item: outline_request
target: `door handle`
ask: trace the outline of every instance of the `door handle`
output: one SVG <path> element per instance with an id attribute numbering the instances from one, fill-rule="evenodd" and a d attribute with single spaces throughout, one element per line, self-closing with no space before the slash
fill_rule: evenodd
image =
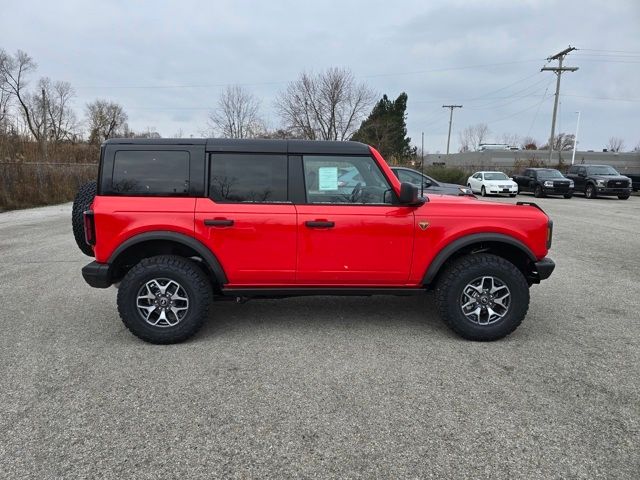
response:
<path id="1" fill-rule="evenodd" d="M 306 220 L 305 225 L 310 228 L 333 228 L 336 224 L 332 221 L 317 220 L 315 221 L 307 221 Z"/>
<path id="2" fill-rule="evenodd" d="M 233 226 L 234 224 L 234 220 L 226 219 L 221 219 L 215 218 L 217 219 L 205 219 L 204 222 L 205 227 L 206 226 L 217 227 L 224 227 Z"/>

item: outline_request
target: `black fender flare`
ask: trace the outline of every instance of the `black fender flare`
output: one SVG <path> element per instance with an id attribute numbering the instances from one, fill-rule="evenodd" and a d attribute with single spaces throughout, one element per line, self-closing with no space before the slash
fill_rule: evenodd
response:
<path id="1" fill-rule="evenodd" d="M 158 240 L 162 240 L 169 241 L 181 244 L 190 248 L 197 252 L 211 269 L 220 286 L 225 285 L 228 281 L 223 268 L 216 256 L 208 247 L 198 240 L 187 235 L 171 231 L 155 231 L 153 232 L 147 232 L 136 235 L 123 242 L 111 255 L 108 261 L 110 265 L 116 264 L 119 256 L 131 247 L 143 242 Z"/>
<path id="2" fill-rule="evenodd" d="M 533 253 L 525 244 L 518 240 L 507 235 L 496 233 L 480 233 L 464 236 L 452 242 L 440 250 L 427 269 L 423 278 L 422 285 L 430 285 L 436 277 L 442 267 L 449 258 L 461 249 L 473 244 L 486 242 L 501 243 L 516 247 L 524 253 L 528 257 L 531 262 L 536 262 L 537 258 Z"/>

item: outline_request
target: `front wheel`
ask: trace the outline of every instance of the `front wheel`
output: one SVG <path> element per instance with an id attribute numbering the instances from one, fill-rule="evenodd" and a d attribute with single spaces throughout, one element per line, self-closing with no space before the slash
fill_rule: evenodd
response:
<path id="1" fill-rule="evenodd" d="M 628 194 L 621 194 L 623 195 L 618 195 L 618 198 L 621 200 L 626 200 L 630 198 L 630 195 Z"/>
<path id="2" fill-rule="evenodd" d="M 481 196 L 484 197 L 486 196 L 486 190 L 484 186 L 482 186 L 481 189 Z"/>
<path id="3" fill-rule="evenodd" d="M 564 198 L 567 199 L 571 199 L 573 195 L 571 194 L 564 194 Z"/>
<path id="4" fill-rule="evenodd" d="M 536 185 L 534 192 L 534 196 L 537 198 L 542 198 L 544 195 L 544 193 L 542 188 L 539 184 L 537 187 Z"/>
<path id="5" fill-rule="evenodd" d="M 454 332 L 467 339 L 479 341 L 490 341 L 502 338 L 513 332 L 522 322 L 527 312 L 529 304 L 529 290 L 527 282 L 523 274 L 515 265 L 501 257 L 491 254 L 471 254 L 455 260 L 444 272 L 438 282 L 435 292 L 436 305 L 443 320 Z"/>
<path id="6" fill-rule="evenodd" d="M 586 198 L 590 199 L 594 199 L 597 198 L 597 193 L 594 185 L 593 184 L 589 184 L 586 188 L 585 193 Z"/>
<path id="7" fill-rule="evenodd" d="M 130 270 L 123 279 L 118 290 L 117 299 L 118 309 L 123 323 L 134 335 L 150 343 L 163 344 L 177 343 L 188 339 L 200 329 L 207 317 L 212 297 L 212 289 L 211 284 L 205 273 L 191 260 L 182 257 L 170 255 L 162 255 L 144 259 Z"/>

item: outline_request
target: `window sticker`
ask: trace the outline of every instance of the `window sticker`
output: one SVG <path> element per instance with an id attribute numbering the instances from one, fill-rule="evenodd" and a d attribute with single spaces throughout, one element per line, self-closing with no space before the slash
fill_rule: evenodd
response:
<path id="1" fill-rule="evenodd" d="M 320 167 L 318 171 L 319 189 L 320 191 L 333 190 L 338 190 L 338 167 Z"/>

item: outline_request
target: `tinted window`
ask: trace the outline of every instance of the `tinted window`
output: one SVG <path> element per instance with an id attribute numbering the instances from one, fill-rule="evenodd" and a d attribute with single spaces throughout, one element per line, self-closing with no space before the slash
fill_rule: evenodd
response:
<path id="1" fill-rule="evenodd" d="M 578 167 L 572 166 L 571 168 L 570 166 L 568 173 L 573 174 L 577 173 L 578 171 Z"/>
<path id="2" fill-rule="evenodd" d="M 187 195 L 189 188 L 189 153 L 184 151 L 146 151 L 120 150 L 115 153 L 112 180 L 112 193 L 138 195 L 142 194 L 155 195 Z"/>
<path id="3" fill-rule="evenodd" d="M 538 171 L 538 177 L 541 178 L 548 179 L 559 178 L 563 178 L 563 175 L 557 170 L 550 169 L 548 170 L 542 170 Z"/>
<path id="4" fill-rule="evenodd" d="M 307 200 L 309 203 L 366 204 L 385 204 L 392 203 L 393 197 L 392 191 L 390 186 L 375 162 L 371 157 L 341 156 L 304 156 L 303 161 Z"/>
<path id="5" fill-rule="evenodd" d="M 287 157 L 283 155 L 237 154 L 212 154 L 211 159 L 210 188 L 210 196 L 216 202 L 239 203 L 246 202 L 255 203 L 287 202 Z"/>

